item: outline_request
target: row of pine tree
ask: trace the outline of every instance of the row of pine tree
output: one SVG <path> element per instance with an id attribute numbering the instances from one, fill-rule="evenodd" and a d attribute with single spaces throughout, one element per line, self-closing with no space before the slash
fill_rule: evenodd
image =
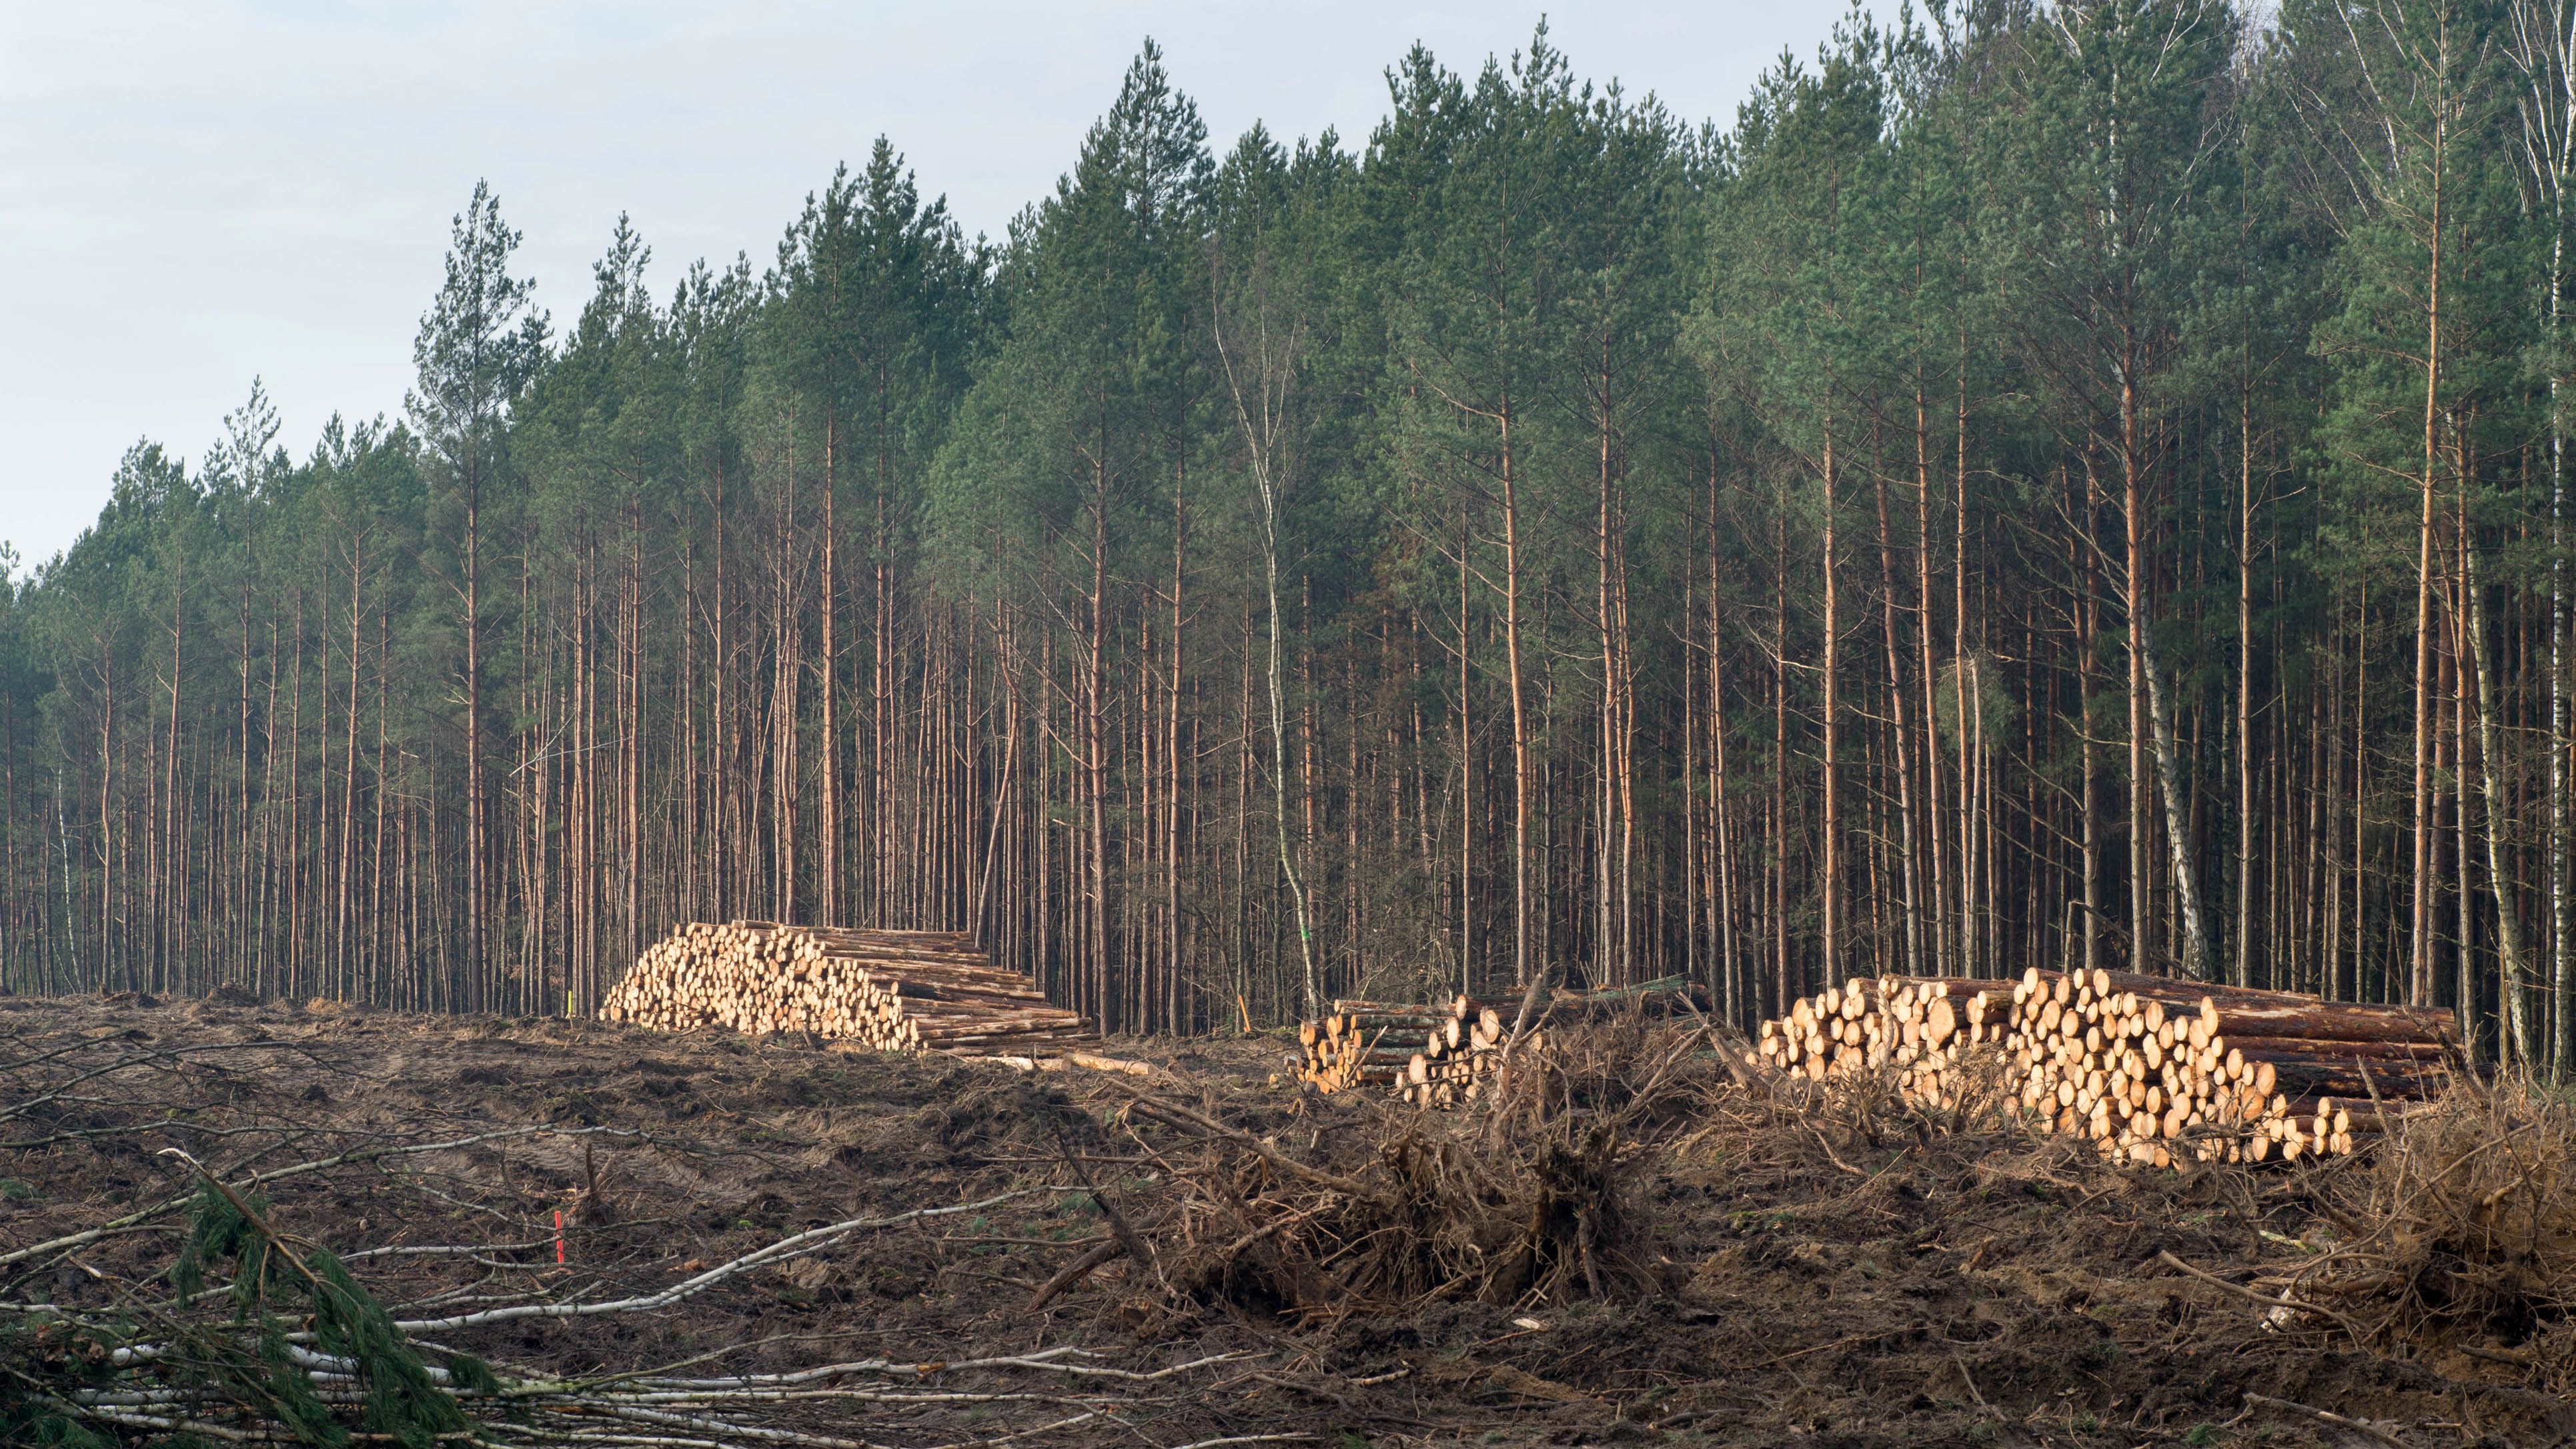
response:
<path id="1" fill-rule="evenodd" d="M 1850 974 L 2117 965 L 2457 1010 L 2486 1054 L 2565 1071 L 2575 1038 L 2562 318 L 2576 133 L 2576 9 L 2569 0 L 2291 0 L 2262 17 L 2214 0 L 1986 0 L 1840 24 L 1812 59 L 1782 58 L 1723 128 L 1578 76 L 1548 41 L 1464 75 L 1417 48 L 1389 70 L 1388 113 L 1362 146 L 1248 133 L 1220 152 L 1149 44 L 1052 194 L 971 242 L 886 143 L 814 194 L 767 264 L 698 265 L 656 287 L 645 243 L 621 221 L 570 319 L 541 311 L 496 198 L 481 188 L 458 216 L 402 418 L 330 425 L 299 459 L 257 389 L 201 464 L 136 445 L 94 529 L 0 593 L 0 978 L 11 991 L 250 989 L 446 1011 L 583 1012 L 636 949 L 680 919 L 741 917 L 967 929 L 1112 1030 L 1199 1031 L 1279 1023 L 1326 999 L 1694 974 L 1739 1021 Z"/>

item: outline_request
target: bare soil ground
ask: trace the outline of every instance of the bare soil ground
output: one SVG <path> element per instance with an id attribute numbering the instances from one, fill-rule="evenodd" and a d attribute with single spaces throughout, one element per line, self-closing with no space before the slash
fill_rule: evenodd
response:
<path id="1" fill-rule="evenodd" d="M 1256 1198 L 1283 1159 L 1333 1173 L 1462 1130 L 1371 1102 L 1302 1096 L 1283 1082 L 1281 1041 L 1111 1042 L 1106 1053 L 1155 1063 L 1154 1079 L 1072 1071 L 1031 1077 L 991 1063 L 846 1053 L 803 1040 L 658 1035 L 620 1026 L 128 1000 L 0 1000 L 0 1318 L 33 1302 L 103 1312 L 170 1262 L 185 1222 L 176 1210 L 71 1246 L 27 1251 L 192 1193 L 188 1153 L 228 1183 L 340 1157 L 260 1186 L 275 1229 L 330 1247 L 398 1318 L 469 1314 L 481 1303 L 599 1304 L 652 1295 L 787 1236 L 826 1225 L 990 1202 L 844 1234 L 826 1252 L 739 1274 L 664 1308 L 462 1325 L 433 1336 L 520 1372 L 599 1376 L 694 1360 L 701 1372 L 756 1374 L 873 1357 L 918 1366 L 870 1391 L 784 1408 L 783 1431 L 910 1447 L 998 1441 L 1173 1446 L 1221 1441 L 1896 1445 L 2547 1444 L 2576 1441 L 2576 1413 L 2544 1355 L 2485 1329 L 2440 1343 L 2377 1340 L 2175 1270 L 2165 1254 L 2238 1286 L 2323 1242 L 2316 1205 L 2369 1164 L 2159 1173 L 2104 1169 L 2064 1144 L 1867 1110 L 1800 1110 L 1717 1079 L 1649 1145 L 1612 1143 L 1628 1277 L 1597 1292 L 1419 1293 L 1395 1308 L 1313 1290 L 1332 1262 L 1249 1272 L 1263 1245 L 1195 1237 L 1215 1219 L 1166 1209 L 1185 1190 L 1207 1204 Z M 1160 1246 L 1112 1260 L 1033 1310 L 1042 1287 L 1092 1246 L 1133 1232 Z M 1062 1352 L 1108 1375 L 939 1365 Z M 1178 1133 L 1135 1100 L 1181 1104 L 1244 1139 Z M 1209 1142 L 1250 1146 L 1211 1176 Z M 1294 1237 L 1274 1216 L 1258 1235 L 1283 1254 Z"/>

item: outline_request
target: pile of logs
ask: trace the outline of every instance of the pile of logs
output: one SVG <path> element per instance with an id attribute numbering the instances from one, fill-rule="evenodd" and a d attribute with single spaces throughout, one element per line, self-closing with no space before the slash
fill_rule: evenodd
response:
<path id="1" fill-rule="evenodd" d="M 1750 1062 L 1818 1079 L 1893 1066 L 1907 1100 L 1947 1108 L 1957 1106 L 1963 1057 L 1973 1047 L 2002 1041 L 2008 997 L 2006 983 L 1962 978 L 1860 978 L 1795 1002 L 1787 1016 L 1762 1023 Z"/>
<path id="2" fill-rule="evenodd" d="M 1359 1000 L 1336 1000 L 1323 1018 L 1300 1024 L 1300 1079 L 1329 1094 L 1368 1085 L 1393 1086 L 1405 1078 L 1411 1061 L 1420 1057 L 1425 1039 L 1440 1035 L 1444 1024 L 1474 1009 L 1471 999 L 1463 995 L 1440 1005 L 1397 1004 Z"/>
<path id="3" fill-rule="evenodd" d="M 2098 971 L 2055 976 L 2029 971 L 2015 989 L 2012 1029 L 2003 1043 L 2022 1086 L 2022 1103 L 2062 1132 L 2090 1137 L 2116 1160 L 2166 1165 L 2180 1152 L 2199 1160 L 2254 1161 L 2351 1152 L 2355 1135 L 2379 1127 L 2376 1104 L 2418 1101 L 2433 1095 L 2463 1062 L 2456 1028 L 2447 1015 L 2392 1006 L 2325 1002 L 2315 996 L 2182 982 Z"/>
<path id="4" fill-rule="evenodd" d="M 1463 994 L 1443 1003 L 1423 1005 L 1337 1000 L 1324 1018 L 1301 1025 L 1298 1079 L 1328 1093 L 1364 1086 L 1392 1086 L 1407 1102 L 1443 1109 L 1478 1097 L 1481 1082 L 1499 1069 L 1502 1046 L 1519 1007 L 1516 999 L 1482 1000 Z M 1543 1000 L 1526 1045 L 1543 1046 L 1545 1026 L 1602 1017 L 1635 1008 L 1653 1016 L 1683 1009 L 1695 990 L 1687 978 L 1673 977 L 1633 986 L 1585 991 L 1558 989 Z"/>
<path id="5" fill-rule="evenodd" d="M 601 1003 L 599 1017 L 669 1031 L 721 1028 L 748 1033 L 805 1032 L 883 1050 L 912 1053 L 928 1049 L 1028 1055 L 1059 1051 L 1088 1038 L 1079 1015 L 1049 1004 L 1027 977 L 997 966 L 962 933 L 795 926 L 740 919 L 729 923 L 687 923 L 647 948 Z"/>
<path id="6" fill-rule="evenodd" d="M 2105 971 L 2054 973 L 2032 969 L 2014 983 L 1896 978 L 1856 981 L 1797 1002 L 1787 1016 L 1764 1023 L 1749 1062 L 1818 1079 L 1893 1066 L 1909 1101 L 1953 1106 L 1968 1052 L 1989 1050 L 1988 1064 L 2029 1117 L 2054 1131 L 2091 1140 L 2115 1161 L 2164 1166 L 2179 1158 L 2256 1162 L 2352 1152 L 2356 1137 L 2381 1130 L 2382 1109 L 2428 1098 L 2463 1064 L 2456 1026 L 2442 1013 Z"/>
<path id="7" fill-rule="evenodd" d="M 1449 1011 L 1433 1023 L 1420 1050 L 1410 1055 L 1396 1084 L 1398 1095 L 1415 1105 L 1446 1108 L 1479 1096 L 1482 1081 L 1499 1069 L 1501 1048 L 1510 1024 L 1500 1006 L 1479 1003 L 1463 995 L 1454 999 Z M 1544 1034 L 1535 1032 L 1529 1045 L 1535 1048 L 1544 1046 Z"/>

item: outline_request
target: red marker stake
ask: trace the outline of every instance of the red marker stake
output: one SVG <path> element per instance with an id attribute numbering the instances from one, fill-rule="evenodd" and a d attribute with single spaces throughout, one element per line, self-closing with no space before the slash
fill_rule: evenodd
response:
<path id="1" fill-rule="evenodd" d="M 563 1211 L 558 1207 L 554 1212 L 556 1260 L 559 1266 L 566 1262 L 565 1248 L 563 1237 Z"/>

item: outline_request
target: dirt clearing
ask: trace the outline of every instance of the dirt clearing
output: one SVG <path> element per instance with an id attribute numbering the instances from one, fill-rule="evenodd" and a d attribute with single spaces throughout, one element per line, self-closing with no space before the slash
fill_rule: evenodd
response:
<path id="1" fill-rule="evenodd" d="M 1688 1031 L 1629 1023 L 1576 1034 L 1479 1112 L 1430 1114 L 1367 1094 L 1299 1094 L 1282 1039 L 1109 1044 L 1156 1074 L 1022 1073 L 988 1062 L 827 1050 L 806 1039 L 658 1035 L 629 1027 L 190 1003 L 0 999 L 0 1373 L 29 1396 L 80 1378 L 102 1439 L 152 1440 L 185 1406 L 133 1395 L 82 1357 L 145 1312 L 220 1326 L 227 1303 L 174 1305 L 171 1274 L 210 1176 L 241 1193 L 280 1241 L 329 1251 L 451 1383 L 483 1363 L 525 1392 L 472 1431 L 484 1442 L 876 1444 L 1277 1442 L 2533 1445 L 2575 1441 L 2564 1108 L 2507 1104 L 2469 1140 L 2426 1132 L 2409 1180 L 2369 1157 L 2282 1169 L 2113 1170 L 2066 1142 L 1895 1107 L 1861 1085 L 1787 1101 L 1741 1083 Z M 237 1407 L 201 1409 L 200 1430 L 269 1432 Z M 216 1288 L 258 1272 L 247 1257 L 207 1271 Z"/>

